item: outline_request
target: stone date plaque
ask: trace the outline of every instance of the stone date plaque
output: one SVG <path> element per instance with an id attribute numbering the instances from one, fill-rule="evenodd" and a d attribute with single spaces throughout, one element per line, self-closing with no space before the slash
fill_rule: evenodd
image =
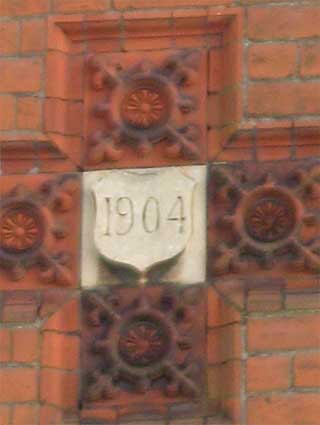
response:
<path id="1" fill-rule="evenodd" d="M 204 280 L 205 238 L 205 166 L 191 166 L 189 167 L 177 167 L 125 170 L 112 170 L 88 172 L 84 174 L 83 224 L 82 257 L 82 286 L 91 286 L 104 283 L 121 283 L 121 274 L 114 272 L 123 269 L 130 269 L 140 277 L 140 282 L 145 281 L 148 273 L 161 264 L 162 268 L 158 278 L 163 281 L 172 281 L 184 283 L 194 283 Z"/>

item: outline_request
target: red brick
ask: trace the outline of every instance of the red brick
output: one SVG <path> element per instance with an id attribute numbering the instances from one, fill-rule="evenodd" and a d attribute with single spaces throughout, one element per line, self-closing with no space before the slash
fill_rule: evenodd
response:
<path id="1" fill-rule="evenodd" d="M 284 395 L 277 395 L 265 397 L 250 398 L 248 401 L 248 425 L 315 425 L 319 422 L 320 404 L 320 394 L 288 394 Z"/>
<path id="2" fill-rule="evenodd" d="M 291 157 L 291 151 L 290 147 L 286 147 L 282 146 L 278 147 L 274 147 L 268 146 L 270 147 L 258 147 L 257 152 L 257 157 L 258 161 L 264 161 L 281 160 L 290 159 Z M 273 310 L 275 310 L 279 309 L 280 302 L 279 304 L 278 302 L 278 306 L 274 306 Z M 267 308 L 267 305 L 263 307 Z"/>
<path id="3" fill-rule="evenodd" d="M 249 9 L 248 20 L 248 35 L 250 39 L 261 40 L 269 40 L 284 39 L 288 40 L 295 39 L 320 36 L 320 28 L 319 24 L 320 20 L 320 7 L 301 7 L 293 6 L 291 7 L 273 7 L 253 8 Z"/>
<path id="4" fill-rule="evenodd" d="M 250 115 L 255 116 L 261 115 L 272 116 L 282 116 L 295 114 L 299 115 L 316 114 L 320 114 L 320 104 L 319 100 L 320 94 L 320 83 L 314 82 L 299 82 L 287 83 L 278 82 L 276 83 L 262 83 L 249 85 L 248 96 L 248 110 Z"/>
<path id="5" fill-rule="evenodd" d="M 237 310 L 223 299 L 214 288 L 208 288 L 208 326 L 211 327 L 221 326 L 232 323 L 240 322 L 241 316 L 240 312 Z"/>
<path id="6" fill-rule="evenodd" d="M 231 4 L 234 0 L 197 0 L 195 4 L 195 0 L 174 0 L 174 4 L 172 0 L 163 0 L 160 2 L 156 0 L 114 0 L 115 8 L 120 9 L 129 9 L 150 8 L 154 7 L 158 8 L 165 7 L 171 7 L 188 6 L 213 6 L 218 5 Z"/>
<path id="7" fill-rule="evenodd" d="M 317 145 L 305 146 L 297 146 L 296 149 L 296 156 L 298 159 L 303 158 L 312 157 L 318 157 L 320 148 L 319 149 L 319 144 L 315 144 Z"/>
<path id="8" fill-rule="evenodd" d="M 46 93 L 48 97 L 55 97 L 63 99 L 67 98 L 67 89 L 64 84 L 68 74 L 69 59 L 67 55 L 63 53 L 56 51 L 49 51 L 47 55 L 46 64 Z"/>
<path id="9" fill-rule="evenodd" d="M 72 56 L 69 61 L 68 65 L 69 69 L 68 80 L 68 87 L 67 87 L 69 99 L 74 100 L 82 101 L 83 91 L 83 84 L 84 84 L 83 80 L 84 58 L 81 56 Z"/>
<path id="10" fill-rule="evenodd" d="M 42 330 L 54 330 L 62 332 L 75 332 L 79 330 L 79 304 L 77 299 L 73 299 L 64 305 L 49 318 L 45 323 Z"/>
<path id="11" fill-rule="evenodd" d="M 241 41 L 237 39 L 233 40 L 233 37 L 241 37 L 242 35 L 238 33 L 234 30 L 235 31 L 230 31 L 230 35 L 226 31 L 226 38 L 230 38 L 230 45 L 226 39 L 225 42 L 227 45 L 223 48 L 223 66 L 222 70 L 224 85 L 225 88 L 229 88 L 231 87 L 235 88 L 241 86 L 242 81 L 243 77 L 243 70 L 242 43 L 242 38 Z M 233 21 L 236 28 L 238 22 L 240 26 L 241 18 L 239 21 L 234 19 Z M 229 26 L 232 27 L 232 25 Z"/>
<path id="12" fill-rule="evenodd" d="M 221 375 L 222 379 L 221 386 L 221 395 L 224 397 L 229 397 L 232 395 L 239 395 L 241 386 L 241 374 L 242 364 L 240 360 L 235 360 L 226 362 L 221 365 Z"/>
<path id="13" fill-rule="evenodd" d="M 91 1 L 85 0 L 54 0 L 54 10 L 58 12 L 71 12 L 94 11 L 100 11 L 105 10 L 110 7 L 110 0 L 89 0 Z"/>
<path id="14" fill-rule="evenodd" d="M 268 289 L 256 290 L 253 289 L 248 292 L 247 301 L 247 311 L 251 312 L 256 311 L 254 312 L 262 311 L 266 312 L 271 311 L 276 311 L 281 309 L 281 304 L 282 300 L 280 291 L 274 290 L 266 290 Z M 261 150 L 262 149 L 258 148 L 258 158 L 261 158 Z M 270 150 L 277 153 L 277 148 L 273 147 Z M 289 149 L 287 149 L 287 157 L 288 155 Z"/>
<path id="15" fill-rule="evenodd" d="M 11 158 L 7 160 L 4 160 L 3 165 L 3 174 L 27 174 L 32 172 L 38 166 L 38 162 L 36 157 L 29 157 L 31 158 L 15 159 Z M 25 321 L 23 320 L 17 320 L 19 315 L 21 318 L 21 314 L 28 314 L 23 305 L 18 313 L 17 309 L 15 313 L 16 317 L 6 321 Z M 34 146 L 31 150 L 32 154 L 34 151 Z M 20 156 L 23 156 L 24 152 L 23 147 L 22 149 L 23 154 Z M 5 310 L 8 312 L 8 309 Z M 10 314 L 13 312 L 12 310 Z"/>
<path id="16" fill-rule="evenodd" d="M 40 164 L 40 172 L 44 173 L 61 172 L 61 173 L 74 171 L 78 171 L 75 164 L 71 162 L 70 158 L 48 158 L 47 154 L 46 154 L 42 152 L 41 154 L 42 158 Z"/>
<path id="17" fill-rule="evenodd" d="M 17 22 L 11 21 L 13 22 L 0 22 L 0 53 L 1 55 L 10 54 L 15 54 L 17 50 L 18 44 L 18 37 L 19 27 Z"/>
<path id="18" fill-rule="evenodd" d="M 35 406 L 22 405 L 22 406 L 17 405 L 14 409 L 13 414 L 13 416 L 12 425 L 30 425 L 37 424 L 38 410 L 39 409 Z"/>
<path id="19" fill-rule="evenodd" d="M 61 288 L 51 288 L 43 291 L 42 295 L 41 306 L 39 312 L 39 318 L 44 319 L 61 309 L 71 296 L 70 290 Z M 46 153 L 41 154 L 41 158 L 46 159 L 47 157 Z"/>
<path id="20" fill-rule="evenodd" d="M 50 131 L 55 132 L 62 133 L 66 135 L 80 135 L 82 130 L 82 111 L 83 105 L 79 102 L 71 102 L 60 99 L 46 99 L 45 104 L 45 125 L 46 131 Z"/>
<path id="21" fill-rule="evenodd" d="M 320 335 L 319 331 L 320 323 L 320 315 L 311 314 L 309 315 L 302 315 L 294 317 L 283 317 L 267 318 L 263 319 L 259 318 L 250 319 L 248 325 L 248 350 L 252 351 L 287 350 L 303 348 L 318 348 L 320 344 Z"/>
<path id="22" fill-rule="evenodd" d="M 239 324 L 232 324 L 222 327 L 213 329 L 208 331 L 208 362 L 212 364 L 222 362 L 233 359 L 241 359 L 241 328 Z"/>
<path id="23" fill-rule="evenodd" d="M 294 385 L 304 387 L 320 387 L 320 352 L 313 353 L 297 353 L 295 357 L 294 364 Z"/>
<path id="24" fill-rule="evenodd" d="M 40 90 L 41 86 L 42 62 L 39 58 L 25 58 L 23 59 L 2 59 L 0 62 L 0 91 L 5 92 L 34 92 Z"/>
<path id="25" fill-rule="evenodd" d="M 223 57 L 222 50 L 221 48 L 219 49 L 212 49 L 209 53 L 209 65 L 210 69 L 208 85 L 209 91 L 214 92 L 219 92 L 223 87 L 223 74 L 222 70 L 223 62 Z"/>
<path id="26" fill-rule="evenodd" d="M 1 406 L 0 409 L 0 424 L 3 425 L 9 425 L 10 415 L 10 408 L 5 406 Z"/>
<path id="27" fill-rule="evenodd" d="M 289 309 L 320 309 L 320 295 L 317 293 L 312 292 L 310 293 L 296 293 L 287 294 L 286 299 L 286 308 Z"/>
<path id="28" fill-rule="evenodd" d="M 49 406 L 44 405 L 46 406 L 41 406 L 40 411 L 40 418 L 39 425 L 54 425 L 63 424 L 62 410 Z"/>
<path id="29" fill-rule="evenodd" d="M 295 44 L 256 44 L 250 46 L 248 56 L 248 68 L 250 77 L 254 79 L 268 79 L 285 78 L 293 75 L 296 67 L 297 47 Z"/>
<path id="30" fill-rule="evenodd" d="M 42 369 L 41 374 L 41 385 L 40 383 L 41 391 L 41 400 L 44 402 L 65 408 L 77 408 L 78 397 L 79 379 L 78 375 L 54 369 Z"/>
<path id="31" fill-rule="evenodd" d="M 35 362 L 38 358 L 38 346 L 39 342 L 38 337 L 38 329 L 16 329 L 12 331 L 12 342 L 13 346 L 12 357 L 12 361 L 17 362 Z"/>
<path id="32" fill-rule="evenodd" d="M 29 292 L 20 291 L 14 292 L 7 292 L 3 298 L 3 303 L 1 315 L 0 321 L 1 320 L 4 322 L 33 322 L 36 320 L 38 307 L 38 303 L 37 299 L 35 295 Z"/>
<path id="33" fill-rule="evenodd" d="M 269 123 L 264 121 L 256 124 L 257 131 L 256 138 L 257 147 L 273 147 L 273 148 L 286 146 L 291 146 L 291 130 L 292 126 L 291 121 L 273 121 Z"/>
<path id="34" fill-rule="evenodd" d="M 79 362 L 79 338 L 76 336 L 65 335 L 54 332 L 45 332 L 43 336 L 42 349 L 42 365 L 45 366 L 66 369 L 77 369 Z"/>
<path id="35" fill-rule="evenodd" d="M 0 16 L 20 16 L 35 15 L 47 13 L 50 9 L 50 0 L 0 0 Z"/>
<path id="36" fill-rule="evenodd" d="M 242 102 L 241 95 L 238 89 L 228 90 L 224 93 L 220 94 L 212 94 L 208 96 L 208 105 L 210 113 L 208 118 L 208 122 L 210 126 L 215 127 L 222 127 L 233 123 L 241 120 L 242 116 Z"/>
<path id="37" fill-rule="evenodd" d="M 254 158 L 253 154 L 252 149 L 246 148 L 238 148 L 224 147 L 218 157 L 219 161 L 233 162 L 244 161 L 252 161 Z M 238 306 L 240 307 L 242 302 L 243 302 L 242 297 L 244 295 L 239 292 L 237 292 L 234 296 L 234 301 L 238 301 L 239 302 Z"/>
<path id="38" fill-rule="evenodd" d="M 83 409 L 81 412 L 81 418 L 84 424 L 85 423 L 90 423 L 92 420 L 101 422 L 102 423 L 106 423 L 108 424 L 113 423 L 117 423 L 117 410 L 113 408 L 109 408 L 103 407 L 101 408 L 96 408 L 93 410 L 89 408 L 90 409 Z"/>
<path id="39" fill-rule="evenodd" d="M 288 388 L 289 384 L 290 358 L 283 356 L 269 356 L 265 357 L 249 357 L 247 360 L 247 389 L 249 392 L 279 390 Z"/>
<path id="40" fill-rule="evenodd" d="M 0 329 L 0 362 L 6 362 L 10 361 L 11 355 L 11 334 L 9 329 Z"/>
<path id="41" fill-rule="evenodd" d="M 240 0 L 241 5 L 242 4 L 249 5 L 261 4 L 270 3 L 270 0 Z M 287 0 L 277 0 L 277 3 L 283 3 L 287 2 Z"/>
<path id="42" fill-rule="evenodd" d="M 0 96 L 0 130 L 9 130 L 14 128 L 15 108 L 15 106 L 16 102 L 14 96 L 5 95 L 4 96 Z"/>
<path id="43" fill-rule="evenodd" d="M 17 119 L 18 129 L 38 130 L 41 128 L 42 116 L 42 102 L 40 99 L 33 97 L 20 97 L 18 100 Z"/>
<path id="44" fill-rule="evenodd" d="M 241 393 L 240 392 L 241 380 L 241 361 L 237 360 L 232 360 L 234 361 L 229 361 L 222 364 L 215 365 L 208 368 L 208 391 L 210 399 L 215 399 Z"/>
<path id="45" fill-rule="evenodd" d="M 35 401 L 37 398 L 37 389 L 38 385 L 37 372 L 35 369 L 27 368 L 4 368 L 0 370 L 0 403 L 17 402 L 15 403 L 22 402 Z"/>
<path id="46" fill-rule="evenodd" d="M 232 420 L 235 424 L 241 424 L 242 409 L 241 405 L 241 401 L 239 397 L 229 397 L 231 398 L 226 398 L 222 400 L 221 407 L 222 411 L 225 412 L 226 416 Z M 208 425 L 214 425 L 217 421 L 213 419 L 211 423 L 209 417 L 207 424 Z"/>
<path id="47" fill-rule="evenodd" d="M 320 77 L 320 42 L 314 43 L 301 46 L 301 54 L 300 75 L 303 77 Z"/>
<path id="48" fill-rule="evenodd" d="M 30 52 L 39 52 L 43 50 L 45 46 L 45 35 L 46 27 L 44 19 L 31 19 L 33 20 L 22 21 L 21 34 L 21 50 L 23 53 Z"/>

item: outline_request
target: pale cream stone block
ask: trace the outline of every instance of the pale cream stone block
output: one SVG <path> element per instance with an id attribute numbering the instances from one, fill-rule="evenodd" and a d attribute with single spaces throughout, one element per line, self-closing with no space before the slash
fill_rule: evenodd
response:
<path id="1" fill-rule="evenodd" d="M 140 281 L 146 282 L 148 274 L 157 277 L 157 281 L 149 283 L 172 282 L 187 284 L 197 283 L 205 280 L 206 239 L 206 166 L 187 166 L 144 169 L 92 171 L 83 174 L 82 264 L 82 286 L 90 287 L 101 284 L 112 284 L 123 283 L 127 270 L 131 269 L 134 275 L 140 276 Z M 123 268 L 122 274 L 112 272 Z M 160 269 L 160 273 L 152 274 L 154 270 Z"/>

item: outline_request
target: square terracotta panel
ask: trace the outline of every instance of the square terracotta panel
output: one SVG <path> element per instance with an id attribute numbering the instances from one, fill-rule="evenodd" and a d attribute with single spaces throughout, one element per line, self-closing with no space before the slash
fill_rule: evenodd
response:
<path id="1" fill-rule="evenodd" d="M 206 158 L 206 119 L 207 55 L 205 51 L 193 49 L 173 50 L 129 53 L 95 54 L 88 56 L 87 60 L 85 84 L 85 135 L 86 151 L 84 161 L 86 169 L 134 167 L 196 163 L 203 163 Z"/>
<path id="2" fill-rule="evenodd" d="M 208 269 L 211 277 L 254 274 L 268 276 L 277 276 L 280 272 L 289 276 L 312 275 L 320 273 L 320 249 L 319 245 L 320 227 L 320 186 L 319 182 L 320 170 L 319 162 L 315 161 L 287 162 L 256 164 L 243 163 L 232 166 L 211 166 L 209 205 L 209 250 Z"/>
<path id="3" fill-rule="evenodd" d="M 80 215 L 80 183 L 78 174 L 69 174 L 67 175 L 8 176 L 0 177 L 0 287 L 4 289 L 37 288 L 45 287 L 49 285 L 64 286 L 75 286 L 77 282 L 77 274 Z"/>
<path id="4" fill-rule="evenodd" d="M 82 302 L 83 313 L 82 358 L 83 381 L 82 386 L 82 417 L 84 421 L 103 419 L 107 421 L 112 417 L 115 424 L 118 417 L 128 420 L 139 417 L 160 419 L 172 415 L 194 415 L 201 407 L 201 397 L 203 393 L 204 352 L 205 348 L 204 329 L 205 312 L 203 291 L 201 287 L 178 288 L 155 286 L 151 288 L 127 288 L 98 289 L 84 292 Z"/>

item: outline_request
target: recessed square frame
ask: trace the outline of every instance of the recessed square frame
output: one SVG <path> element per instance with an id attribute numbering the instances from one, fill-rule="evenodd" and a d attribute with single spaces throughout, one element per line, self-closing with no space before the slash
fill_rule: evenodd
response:
<path id="1" fill-rule="evenodd" d="M 235 8 L 212 8 L 194 11 L 188 10 L 137 12 L 112 13 L 86 16 L 82 15 L 55 16 L 48 19 L 48 46 L 46 84 L 45 135 L 58 150 L 78 167 L 85 168 L 85 145 L 83 124 L 84 118 L 84 92 L 85 58 L 89 53 L 110 53 L 139 51 L 143 54 L 149 50 L 199 48 L 208 50 L 209 59 L 208 92 L 219 95 L 219 107 L 215 112 L 225 114 L 224 124 L 233 134 L 237 129 L 242 116 L 241 97 L 242 62 L 242 10 Z M 204 154 L 197 163 L 205 163 L 208 153 L 210 158 L 221 146 L 213 146 L 209 136 L 209 145 L 204 150 Z M 225 91 L 233 104 L 238 106 L 231 111 L 227 108 L 222 108 Z M 113 163 L 109 168 L 118 168 L 117 164 Z"/>

